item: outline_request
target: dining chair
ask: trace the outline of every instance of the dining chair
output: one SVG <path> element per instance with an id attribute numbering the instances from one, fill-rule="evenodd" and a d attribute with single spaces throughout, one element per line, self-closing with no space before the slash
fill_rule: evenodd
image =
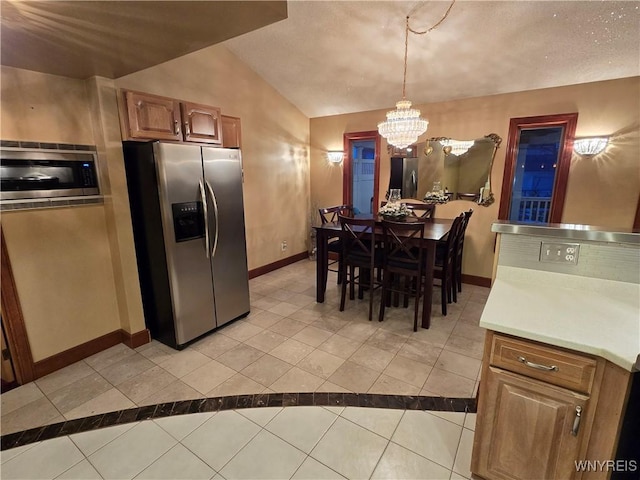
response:
<path id="1" fill-rule="evenodd" d="M 369 320 L 372 320 L 373 294 L 375 289 L 381 285 L 376 280 L 375 269 L 382 266 L 382 256 L 380 250 L 376 248 L 376 219 L 358 219 L 337 214 L 341 225 L 342 237 L 342 245 L 341 276 L 342 280 L 341 291 L 340 311 L 344 311 L 346 296 L 347 285 L 349 285 L 349 300 L 355 300 L 355 286 L 358 285 L 358 297 L 363 298 L 364 288 L 368 289 L 369 295 Z M 356 268 L 359 269 L 356 276 Z"/>
<path id="2" fill-rule="evenodd" d="M 338 222 L 338 215 L 341 214 L 345 216 L 353 216 L 353 207 L 350 205 L 337 205 L 339 206 L 328 207 L 319 209 L 319 213 L 322 225 L 332 222 Z M 327 251 L 338 255 L 338 259 L 333 261 L 329 261 L 327 269 L 329 271 L 338 272 L 337 284 L 340 284 L 342 280 L 340 268 L 342 253 L 342 243 L 339 236 L 328 240 Z M 331 266 L 337 264 L 337 268 L 330 268 Z"/>
<path id="3" fill-rule="evenodd" d="M 419 218 L 426 219 L 435 218 L 435 204 L 417 203 L 405 203 L 406 207 L 411 213 L 411 215 Z"/>
<path id="4" fill-rule="evenodd" d="M 422 295 L 422 281 L 424 265 L 422 244 L 424 239 L 424 222 L 419 221 L 409 222 L 397 222 L 382 220 L 384 252 L 382 264 L 383 277 L 379 316 L 379 321 L 383 321 L 385 309 L 392 292 L 405 295 L 405 307 L 409 296 L 415 297 L 414 314 L 414 333 L 417 329 L 419 306 Z M 404 286 L 401 286 L 401 280 L 404 280 Z"/>
<path id="5" fill-rule="evenodd" d="M 457 240 L 456 251 L 454 258 L 455 286 L 458 292 L 462 292 L 462 264 L 464 243 L 466 232 L 466 230 L 474 209 L 470 209 L 463 213 L 464 217 Z M 454 301 L 458 300 L 454 295 Z"/>
<path id="6" fill-rule="evenodd" d="M 452 302 L 453 298 L 458 296 L 454 290 L 455 282 L 454 277 L 455 273 L 454 266 L 455 249 L 457 240 L 464 217 L 464 213 L 454 219 L 450 230 L 444 243 L 444 249 L 436 249 L 436 257 L 434 269 L 434 278 L 439 278 L 441 282 L 441 296 L 442 314 L 447 316 L 447 304 Z"/>

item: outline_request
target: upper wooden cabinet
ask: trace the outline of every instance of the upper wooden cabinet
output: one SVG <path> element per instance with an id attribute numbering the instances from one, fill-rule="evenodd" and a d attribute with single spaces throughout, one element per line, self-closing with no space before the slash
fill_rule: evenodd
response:
<path id="1" fill-rule="evenodd" d="M 201 142 L 215 144 L 222 144 L 223 135 L 221 132 L 220 118 L 221 119 L 220 108 L 186 102 L 180 104 L 182 115 L 184 134 L 184 140 L 187 141 Z"/>
<path id="2" fill-rule="evenodd" d="M 122 134 L 129 139 L 151 139 L 178 140 L 182 139 L 179 102 L 169 98 L 131 91 L 124 91 L 127 119 L 126 131 Z"/>
<path id="3" fill-rule="evenodd" d="M 167 140 L 193 142 L 223 145 L 223 135 L 220 109 L 212 106 L 180 101 L 175 99 L 139 92 L 124 90 L 122 98 L 124 103 L 122 110 L 124 114 L 121 119 L 122 133 L 123 139 L 136 140 L 148 139 L 153 140 Z"/>
<path id="4" fill-rule="evenodd" d="M 241 148 L 241 127 L 240 118 L 222 115 L 221 118 L 223 147 L 228 148 Z"/>

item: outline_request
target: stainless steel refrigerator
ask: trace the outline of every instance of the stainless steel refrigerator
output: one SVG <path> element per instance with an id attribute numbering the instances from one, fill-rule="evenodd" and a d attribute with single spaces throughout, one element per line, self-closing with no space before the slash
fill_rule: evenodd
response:
<path id="1" fill-rule="evenodd" d="M 241 152 L 237 150 L 184 144 L 124 142 L 123 147 L 145 321 L 152 337 L 179 350 L 193 340 L 233 320 L 248 314 L 250 309 L 243 201 Z"/>

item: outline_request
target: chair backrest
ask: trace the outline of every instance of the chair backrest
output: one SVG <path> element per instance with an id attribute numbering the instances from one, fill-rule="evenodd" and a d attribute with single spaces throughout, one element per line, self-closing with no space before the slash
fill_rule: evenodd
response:
<path id="1" fill-rule="evenodd" d="M 448 234 L 445 246 L 445 252 L 443 260 L 443 269 L 449 268 L 452 264 L 458 243 L 459 236 L 461 232 L 461 228 L 465 217 L 464 214 L 462 214 L 453 220 L 452 226 Z"/>
<path id="2" fill-rule="evenodd" d="M 435 218 L 435 204 L 417 203 L 406 203 L 406 207 L 411 213 L 411 215 L 419 218 L 426 219 Z"/>
<path id="3" fill-rule="evenodd" d="M 375 219 L 358 219 L 338 214 L 338 219 L 340 223 L 342 231 L 343 257 L 343 261 L 350 263 L 364 264 L 369 263 L 373 269 L 376 238 L 375 231 L 376 223 Z"/>
<path id="4" fill-rule="evenodd" d="M 466 229 L 469 223 L 469 221 L 473 212 L 473 209 L 468 210 L 470 211 L 463 212 L 464 217 L 458 235 L 456 250 L 458 256 L 461 256 L 462 254 Z"/>
<path id="5" fill-rule="evenodd" d="M 350 205 L 339 205 L 331 207 L 324 208 L 320 208 L 319 212 L 322 224 L 325 224 L 331 222 L 338 222 L 338 215 L 349 216 L 353 216 L 353 207 Z"/>
<path id="6" fill-rule="evenodd" d="M 420 272 L 422 267 L 423 252 L 423 248 L 420 248 L 424 238 L 424 233 L 425 223 L 420 221 L 410 222 L 398 222 L 382 220 L 383 239 L 385 250 L 384 262 L 385 268 L 394 269 L 398 271 L 403 271 Z"/>

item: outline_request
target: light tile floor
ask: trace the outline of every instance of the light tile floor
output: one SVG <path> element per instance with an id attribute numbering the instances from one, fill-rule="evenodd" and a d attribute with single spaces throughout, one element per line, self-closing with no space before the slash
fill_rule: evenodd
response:
<path id="1" fill-rule="evenodd" d="M 472 478 L 469 469 L 475 414 L 415 411 L 351 407 L 287 407 L 236 410 L 175 416 L 116 426 L 57 438 L 4 451 L 0 455 L 3 479 L 41 478 L 46 479 L 256 479 L 451 479 Z"/>
<path id="2" fill-rule="evenodd" d="M 375 302 L 374 321 L 367 321 L 368 299 L 347 301 L 345 312 L 339 312 L 340 289 L 334 273 L 330 273 L 325 304 L 315 303 L 315 262 L 304 260 L 250 281 L 251 311 L 249 316 L 224 327 L 179 352 L 155 341 L 134 350 L 120 344 L 37 380 L 1 395 L 1 433 L 5 434 L 71 419 L 139 406 L 205 397 L 270 392 L 308 392 L 317 391 L 470 397 L 476 392 L 483 348 L 484 330 L 477 326 L 489 289 L 465 284 L 457 303 L 449 305 L 449 313 L 445 318 L 440 311 L 440 291 L 435 287 L 431 328 L 413 332 L 412 307 L 386 309 L 384 322 L 377 322 L 378 295 Z"/>

